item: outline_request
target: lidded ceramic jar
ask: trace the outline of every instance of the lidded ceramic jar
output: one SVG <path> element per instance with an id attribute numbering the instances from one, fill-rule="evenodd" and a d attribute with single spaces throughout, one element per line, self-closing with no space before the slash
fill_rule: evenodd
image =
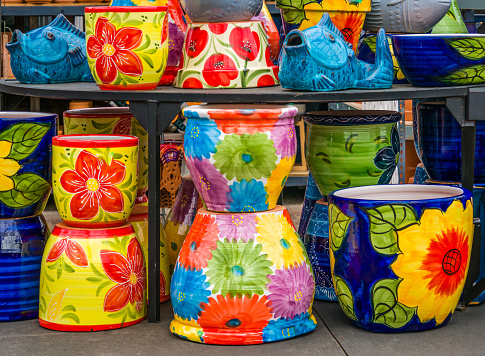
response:
<path id="1" fill-rule="evenodd" d="M 263 0 L 213 0 L 209 1 L 199 0 L 181 0 L 180 2 L 186 13 L 192 22 L 201 23 L 234 22 L 248 21 L 260 12 L 263 5 Z"/>

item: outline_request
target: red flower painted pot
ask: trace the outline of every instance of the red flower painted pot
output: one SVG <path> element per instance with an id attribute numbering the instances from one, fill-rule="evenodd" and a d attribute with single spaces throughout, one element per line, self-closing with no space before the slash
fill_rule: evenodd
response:
<path id="1" fill-rule="evenodd" d="M 59 214 L 67 225 L 77 227 L 102 228 L 122 226 L 130 214 L 136 197 L 137 184 L 138 138 L 133 136 L 111 135 L 65 135 L 53 137 L 53 187 L 54 197 Z"/>

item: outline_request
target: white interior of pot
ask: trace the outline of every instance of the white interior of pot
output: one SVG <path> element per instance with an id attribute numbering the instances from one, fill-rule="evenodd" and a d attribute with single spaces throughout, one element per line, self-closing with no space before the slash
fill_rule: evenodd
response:
<path id="1" fill-rule="evenodd" d="M 108 141 L 127 140 L 131 140 L 134 138 L 130 136 L 128 136 L 104 135 L 70 135 L 68 136 L 63 137 L 59 138 L 62 140 L 66 140 L 87 141 L 101 141 L 105 140 Z"/>
<path id="2" fill-rule="evenodd" d="M 1 120 L 10 119 L 15 119 L 30 118 L 47 117 L 55 115 L 55 114 L 50 113 L 30 112 L 0 112 L 0 118 Z"/>
<path id="3" fill-rule="evenodd" d="M 413 201 L 436 199 L 449 198 L 457 196 L 463 193 L 462 189 L 454 187 L 448 186 L 422 185 L 408 184 L 402 185 L 382 185 L 366 186 L 350 188 L 337 191 L 332 195 L 348 199 L 369 200 L 394 201 L 406 201 L 415 200 Z"/>

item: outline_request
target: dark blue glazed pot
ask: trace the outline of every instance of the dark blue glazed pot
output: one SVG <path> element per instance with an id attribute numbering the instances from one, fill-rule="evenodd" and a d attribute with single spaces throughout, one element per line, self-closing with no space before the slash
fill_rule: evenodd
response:
<path id="1" fill-rule="evenodd" d="M 57 115 L 45 113 L 21 112 L 0 112 L 0 219 L 4 219 L 33 216 L 42 213 L 51 190 L 51 181 L 52 167 L 51 163 L 52 151 L 52 139 L 57 133 Z"/>
<path id="2" fill-rule="evenodd" d="M 39 292 L 39 283 L 41 264 L 45 241 L 49 235 L 48 227 L 42 215 L 32 217 L 0 220 L 0 322 L 38 318 Z"/>
<path id="3" fill-rule="evenodd" d="M 323 198 L 318 189 L 314 180 L 313 176 L 309 173 L 302 210 L 298 230 L 299 236 L 303 238 L 305 235 L 309 220 L 314 208 L 316 201 Z"/>
<path id="4" fill-rule="evenodd" d="M 467 275 L 473 237 L 473 209 L 471 192 L 459 187 L 409 184 L 405 185 L 384 185 L 350 188 L 336 191 L 329 195 L 330 257 L 334 285 L 339 302 L 344 312 L 357 326 L 376 332 L 404 332 L 430 329 L 447 324 L 458 303 Z"/>
<path id="5" fill-rule="evenodd" d="M 422 163 L 421 163 L 417 165 L 414 177 L 414 179 L 413 183 L 416 184 L 425 184 L 426 180 L 430 178 L 429 177 L 426 172 Z"/>

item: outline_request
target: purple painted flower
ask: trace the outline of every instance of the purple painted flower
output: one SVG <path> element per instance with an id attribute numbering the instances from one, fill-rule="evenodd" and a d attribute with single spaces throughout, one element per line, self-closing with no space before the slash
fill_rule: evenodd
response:
<path id="1" fill-rule="evenodd" d="M 307 312 L 311 304 L 315 288 L 314 279 L 307 264 L 294 264 L 291 268 L 287 269 L 276 270 L 274 275 L 270 275 L 271 282 L 268 286 L 269 294 L 268 298 L 272 303 L 271 305 L 275 318 L 294 318 L 296 315 Z"/>
<path id="2" fill-rule="evenodd" d="M 216 222 L 220 231 L 220 237 L 229 239 L 231 241 L 234 239 L 238 241 L 243 240 L 241 241 L 246 242 L 250 239 L 254 239 L 256 231 L 256 220 L 254 215 L 250 214 L 222 214 L 216 216 Z"/>
<path id="3" fill-rule="evenodd" d="M 191 225 L 195 217 L 197 211 L 198 203 L 199 196 L 195 186 L 192 180 L 184 179 L 179 190 L 171 212 L 171 219 L 175 224 L 182 223 L 185 225 Z"/>
<path id="4" fill-rule="evenodd" d="M 167 66 L 178 66 L 180 62 L 183 47 L 185 36 L 184 32 L 179 28 L 176 24 L 169 21 L 169 48 L 168 55 Z"/>
<path id="5" fill-rule="evenodd" d="M 293 124 L 293 119 L 291 119 L 291 124 L 280 125 L 276 126 L 271 133 L 271 137 L 269 137 L 273 140 L 276 150 L 276 154 L 282 157 L 293 157 L 296 153 L 296 145 L 297 145 L 295 128 Z"/>

